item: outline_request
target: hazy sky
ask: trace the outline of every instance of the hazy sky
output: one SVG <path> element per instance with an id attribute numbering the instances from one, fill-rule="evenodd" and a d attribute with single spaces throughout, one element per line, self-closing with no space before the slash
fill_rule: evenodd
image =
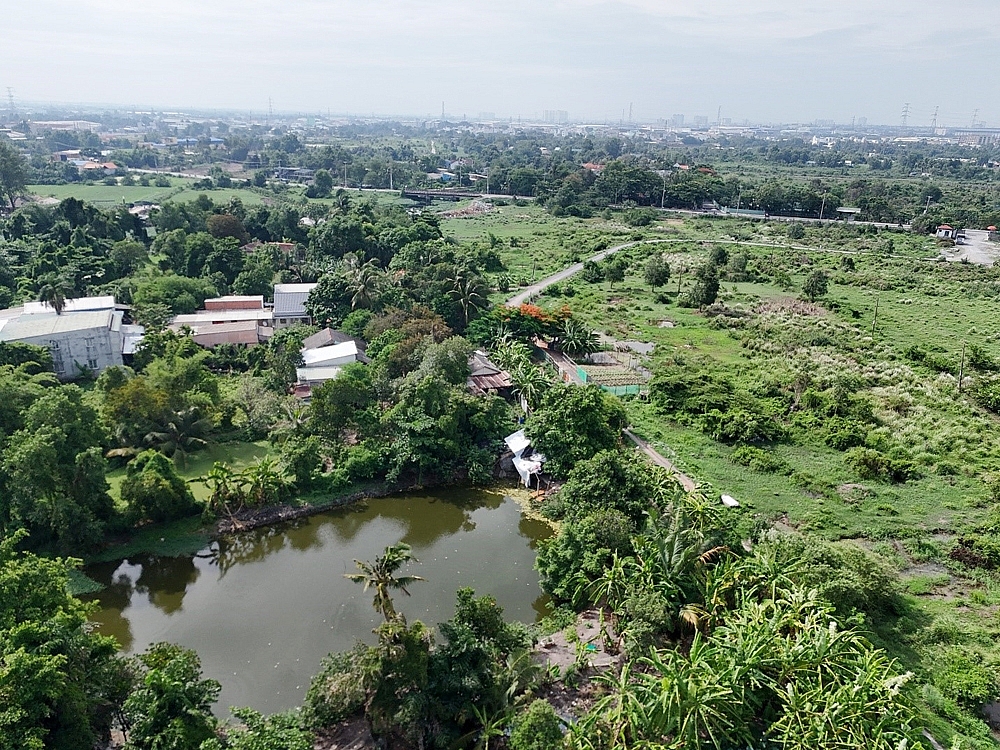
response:
<path id="1" fill-rule="evenodd" d="M 448 114 L 474 117 L 482 112 L 531 117 L 546 109 L 566 109 L 572 118 L 618 121 L 632 102 L 636 120 L 650 120 L 678 113 L 730 117 L 737 121 L 803 121 L 865 117 L 871 122 L 898 123 L 904 104 L 910 102 L 910 124 L 929 124 L 937 106 L 940 124 L 969 125 L 977 109 L 979 121 L 1000 127 L 1000 0 L 705 0 L 698 2 L 671 0 L 513 0 L 485 2 L 451 0 L 0 0 L 0 91 L 10 85 L 21 100 L 264 110 L 272 98 L 274 109 L 389 114 L 440 114 L 442 101 Z"/>

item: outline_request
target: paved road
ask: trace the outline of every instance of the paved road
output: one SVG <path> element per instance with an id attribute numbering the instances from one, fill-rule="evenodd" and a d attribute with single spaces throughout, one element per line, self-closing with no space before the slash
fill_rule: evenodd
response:
<path id="1" fill-rule="evenodd" d="M 951 248 L 945 249 L 941 254 L 949 261 L 966 261 L 977 265 L 992 266 L 1000 257 L 1000 244 L 988 241 L 988 231 L 967 229 L 963 231 L 966 236 L 963 244 L 958 244 Z"/>
<path id="2" fill-rule="evenodd" d="M 666 243 L 673 242 L 690 242 L 691 240 L 654 239 L 629 242 L 612 247 L 599 252 L 590 257 L 587 261 L 576 263 L 556 273 L 549 276 L 517 293 L 505 302 L 506 307 L 517 307 L 543 292 L 548 287 L 569 278 L 582 271 L 585 262 L 598 262 L 625 248 L 640 244 Z"/>

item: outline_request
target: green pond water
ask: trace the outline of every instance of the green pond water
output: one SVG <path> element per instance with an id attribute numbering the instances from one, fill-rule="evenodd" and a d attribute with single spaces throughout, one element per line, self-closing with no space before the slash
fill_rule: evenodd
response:
<path id="1" fill-rule="evenodd" d="M 85 573 L 107 588 L 89 597 L 101 607 L 93 616 L 100 632 L 116 636 L 124 652 L 139 652 L 158 640 L 175 642 L 198 651 L 206 676 L 219 680 L 223 687 L 217 711 L 224 714 L 230 706 L 250 706 L 269 713 L 301 705 L 310 679 L 327 653 L 349 649 L 358 639 L 373 642 L 372 630 L 381 620 L 372 607 L 372 595 L 343 577 L 355 570 L 354 559 L 372 560 L 388 545 L 401 541 L 410 544 L 419 562 L 408 571 L 428 579 L 410 587 L 410 598 L 399 592 L 395 605 L 412 621 L 418 619 L 434 625 L 453 616 L 456 589 L 467 586 L 498 599 L 508 620 L 535 621 L 548 610 L 534 565 L 536 543 L 552 532 L 546 524 L 523 516 L 517 502 L 501 493 L 453 489 L 373 500 L 351 508 L 321 514 L 289 524 L 225 538 L 188 557 L 135 556 L 119 561 L 88 566 Z"/>

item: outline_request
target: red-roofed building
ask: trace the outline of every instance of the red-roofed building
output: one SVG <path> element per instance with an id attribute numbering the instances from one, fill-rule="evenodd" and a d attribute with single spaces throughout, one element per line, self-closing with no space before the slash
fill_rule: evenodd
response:
<path id="1" fill-rule="evenodd" d="M 937 227 L 935 235 L 937 238 L 944 239 L 949 239 L 953 240 L 957 239 L 958 234 L 958 230 L 947 224 L 943 224 Z"/>

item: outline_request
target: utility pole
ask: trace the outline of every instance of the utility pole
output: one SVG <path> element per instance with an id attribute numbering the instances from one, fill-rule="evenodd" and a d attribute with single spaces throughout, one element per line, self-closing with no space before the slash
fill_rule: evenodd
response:
<path id="1" fill-rule="evenodd" d="M 910 103 L 905 103 L 901 115 L 901 120 L 903 127 L 906 127 L 909 114 L 910 114 Z"/>
<path id="2" fill-rule="evenodd" d="M 822 221 L 825 209 L 825 204 L 827 199 L 827 195 L 828 194 L 824 193 L 822 198 L 821 209 L 819 216 L 820 221 Z"/>
<path id="3" fill-rule="evenodd" d="M 392 163 L 390 163 L 389 168 L 390 186 L 390 190 L 393 190 L 393 176 Z"/>
<path id="4" fill-rule="evenodd" d="M 873 321 L 872 325 L 871 334 L 874 337 L 876 329 L 878 314 L 880 297 L 876 297 L 876 301 L 875 305 Z"/>

